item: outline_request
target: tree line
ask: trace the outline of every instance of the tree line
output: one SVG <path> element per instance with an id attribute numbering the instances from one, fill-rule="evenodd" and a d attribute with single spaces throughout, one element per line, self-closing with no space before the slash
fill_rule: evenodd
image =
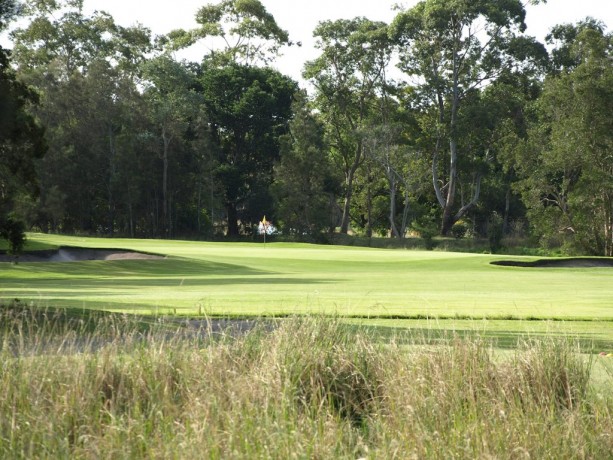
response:
<path id="1" fill-rule="evenodd" d="M 525 10 L 521 0 L 424 0 L 408 10 L 399 10 L 390 25 L 362 17 L 320 22 L 314 31 L 319 55 L 303 67 L 303 76 L 312 85 L 310 94 L 273 67 L 274 59 L 282 50 L 296 46 L 259 0 L 226 0 L 201 7 L 196 14 L 197 28 L 155 36 L 144 26 L 121 27 L 105 12 L 84 13 L 82 0 L 0 0 L 0 29 L 6 30 L 15 18 L 21 18 L 20 26 L 11 28 L 12 49 L 0 51 L 0 236 L 19 242 L 24 230 L 130 236 L 211 238 L 220 233 L 233 237 L 251 233 L 265 214 L 285 235 L 314 239 L 331 231 L 402 239 L 411 234 L 468 237 L 495 232 L 533 237 L 544 245 L 582 254 L 613 255 L 613 108 L 612 34 L 595 18 L 553 27 L 543 44 L 525 33 Z M 178 60 L 177 51 L 191 46 L 203 50 L 201 63 Z"/>

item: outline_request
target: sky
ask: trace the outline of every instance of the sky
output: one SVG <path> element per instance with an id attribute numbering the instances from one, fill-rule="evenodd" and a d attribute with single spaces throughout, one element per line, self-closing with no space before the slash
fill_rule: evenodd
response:
<path id="1" fill-rule="evenodd" d="M 261 0 L 266 8 L 275 18 L 280 27 L 288 31 L 291 41 L 302 42 L 302 47 L 286 49 L 285 55 L 278 59 L 275 66 L 283 73 L 300 81 L 303 64 L 308 60 L 314 59 L 318 55 L 311 33 L 319 21 L 330 19 L 351 18 L 362 16 L 375 20 L 391 22 L 397 13 L 391 9 L 396 4 L 400 3 L 408 8 L 416 4 L 416 0 Z M 96 10 L 104 10 L 111 14 L 117 23 L 127 27 L 139 23 L 149 28 L 156 34 L 164 34 L 174 29 L 181 28 L 187 29 L 196 27 L 194 17 L 197 10 L 205 4 L 218 2 L 209 0 L 174 0 L 170 2 L 158 0 L 85 0 L 84 4 L 86 13 Z M 548 0 L 547 4 L 534 6 L 528 4 L 526 21 L 528 28 L 526 32 L 540 40 L 544 40 L 545 35 L 552 26 L 562 23 L 573 23 L 590 16 L 603 21 L 611 31 L 613 24 L 613 0 Z M 204 45 L 197 46 L 181 58 L 198 61 L 206 51 Z"/>

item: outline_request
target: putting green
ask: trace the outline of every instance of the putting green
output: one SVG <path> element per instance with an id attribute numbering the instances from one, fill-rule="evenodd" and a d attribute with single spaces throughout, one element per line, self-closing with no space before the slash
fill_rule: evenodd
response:
<path id="1" fill-rule="evenodd" d="M 478 254 L 394 250 L 282 243 L 258 244 L 86 238 L 33 234 L 28 236 L 35 245 L 68 246 L 106 249 L 113 248 L 163 254 L 169 257 L 159 260 L 131 260 L 21 263 L 17 265 L 0 262 L 0 300 L 18 299 L 42 306 L 64 306 L 147 313 L 242 315 L 320 313 L 353 316 L 468 316 L 476 318 L 572 318 L 613 320 L 613 268 L 536 268 L 493 266 L 490 262 L 510 257 Z"/>

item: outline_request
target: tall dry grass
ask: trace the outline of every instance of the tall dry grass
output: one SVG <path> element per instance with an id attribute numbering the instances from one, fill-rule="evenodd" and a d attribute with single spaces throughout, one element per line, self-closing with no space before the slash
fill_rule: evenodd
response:
<path id="1" fill-rule="evenodd" d="M 500 357 L 486 341 L 452 339 L 447 345 L 430 346 L 416 337 L 413 346 L 377 342 L 368 335 L 329 319 L 298 318 L 281 321 L 275 329 L 261 328 L 244 335 L 188 334 L 166 322 L 147 327 L 122 316 L 67 319 L 61 315 L 6 307 L 0 315 L 2 346 L 0 357 L 0 452 L 2 458 L 435 458 L 611 458 L 613 450 L 613 402 L 611 394 L 589 387 L 591 364 L 569 342 L 527 342 L 510 356 Z"/>

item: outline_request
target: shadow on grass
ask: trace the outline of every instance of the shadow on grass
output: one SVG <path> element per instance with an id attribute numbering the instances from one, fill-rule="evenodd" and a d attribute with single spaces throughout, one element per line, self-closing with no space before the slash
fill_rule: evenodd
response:
<path id="1" fill-rule="evenodd" d="M 0 303 L 0 334 L 4 336 L 16 332 L 20 334 L 33 335 L 43 330 L 51 335 L 61 335 L 69 331 L 83 334 L 98 331 L 101 323 L 109 320 L 127 325 L 132 330 L 147 330 L 154 322 L 153 318 L 141 317 L 134 315 L 130 316 L 98 310 L 72 307 L 34 307 L 17 300 L 6 303 Z"/>
<path id="2" fill-rule="evenodd" d="M 568 258 L 546 259 L 540 259 L 532 261 L 504 260 L 498 260 L 490 262 L 491 265 L 514 267 L 555 268 L 613 268 L 613 259 L 611 258 L 597 257 L 581 257 L 579 258 Z"/>
<path id="3" fill-rule="evenodd" d="M 216 262 L 178 258 L 168 258 L 157 260 L 126 260 L 104 261 L 57 262 L 47 263 L 26 263 L 10 266 L 12 270 L 5 275 L 3 279 L 22 279 L 24 273 L 33 274 L 38 278 L 75 277 L 123 277 L 127 276 L 136 277 L 169 277 L 192 276 L 218 274 L 233 276 L 249 276 L 275 273 L 240 265 Z"/>
<path id="4" fill-rule="evenodd" d="M 54 347 L 66 348 L 67 343 L 79 351 L 95 349 L 116 339 L 124 341 L 126 337 L 142 339 L 145 334 L 152 333 L 172 340 L 205 340 L 214 339 L 214 334 L 232 331 L 231 336 L 236 338 L 253 330 L 269 332 L 276 328 L 281 322 L 293 319 L 295 315 L 285 317 L 218 317 L 194 319 L 189 317 L 163 316 L 116 313 L 80 308 L 38 308 L 16 301 L 6 304 L 0 304 L 0 336 L 5 337 L 0 343 L 0 352 L 5 345 L 14 350 L 30 350 L 35 353 L 45 352 Z M 553 342 L 568 341 L 585 353 L 596 353 L 613 348 L 613 338 L 605 339 L 600 335 L 587 332 L 577 333 L 560 331 L 532 332 L 517 330 L 495 330 L 459 328 L 410 327 L 404 328 L 358 324 L 341 324 L 341 328 L 349 335 L 365 334 L 374 342 L 384 344 L 394 342 L 401 345 L 412 346 L 452 345 L 458 339 L 483 340 L 494 348 L 512 350 L 527 342 Z M 322 321 L 334 321 L 334 319 L 321 317 Z M 30 345 L 23 349 L 23 343 Z"/>
<path id="5" fill-rule="evenodd" d="M 210 278 L 181 278 L 179 274 L 177 278 L 150 278 L 114 279 L 110 281 L 106 279 L 68 279 L 63 282 L 65 288 L 58 288 L 58 280 L 37 280 L 35 285 L 26 282 L 21 284 L 28 287 L 28 292 L 22 292 L 22 296 L 30 298 L 38 292 L 42 295 L 62 298 L 81 297 L 105 292 L 111 295 L 110 290 L 119 289 L 116 295 L 122 296 L 141 295 L 147 293 L 147 289 L 184 287 L 193 289 L 201 287 L 204 289 L 212 286 L 231 286 L 252 285 L 300 285 L 334 283 L 334 280 L 322 279 L 287 278 L 251 276 L 246 277 Z M 8 290 L 12 290 L 17 293 L 21 286 L 11 286 Z M 94 304 L 88 300 L 88 306 Z"/>
<path id="6" fill-rule="evenodd" d="M 490 342 L 495 348 L 508 349 L 516 349 L 521 343 L 531 340 L 543 341 L 552 340 L 568 340 L 579 345 L 582 351 L 589 352 L 598 352 L 613 348 L 613 337 L 609 340 L 598 337 L 591 337 L 589 333 L 543 332 L 514 331 L 510 330 L 500 330 L 448 329 L 431 328 L 423 327 L 400 329 L 396 327 L 359 325 L 344 325 L 353 332 L 364 331 L 375 340 L 379 342 L 389 342 L 394 341 L 399 344 L 414 345 L 435 345 L 450 344 L 456 339 L 481 339 Z"/>

